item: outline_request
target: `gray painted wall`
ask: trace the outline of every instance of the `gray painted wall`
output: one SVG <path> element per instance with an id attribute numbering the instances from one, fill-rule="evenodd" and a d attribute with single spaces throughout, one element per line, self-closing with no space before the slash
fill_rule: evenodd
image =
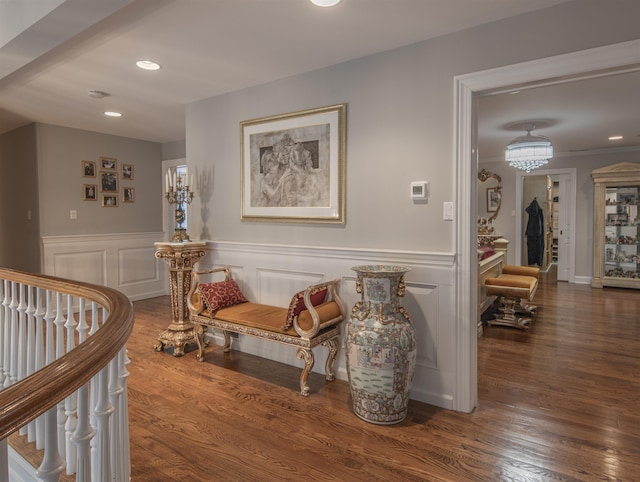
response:
<path id="1" fill-rule="evenodd" d="M 193 237 L 209 232 L 215 240 L 413 250 L 441 252 L 455 252 L 455 224 L 442 219 L 443 202 L 455 200 L 453 117 L 453 77 L 458 75 L 638 38 L 637 20 L 640 16 L 640 2 L 623 0 L 616 2 L 616 10 L 600 0 L 582 0 L 497 22 L 290 78 L 193 103 L 186 107 L 186 150 L 188 166 L 210 182 L 207 195 L 197 197 L 190 212 L 189 225 Z M 345 226 L 241 222 L 240 217 L 240 121 L 334 104 L 347 102 L 347 221 Z M 415 205 L 409 198 L 410 181 L 425 180 L 430 182 L 429 203 Z"/>
<path id="2" fill-rule="evenodd" d="M 51 125 L 37 124 L 38 176 L 40 199 L 40 235 L 44 236 L 144 232 L 162 232 L 162 203 L 161 144 Z M 98 178 L 82 178 L 81 160 L 96 161 L 98 176 L 100 157 L 116 158 L 118 162 L 118 187 L 119 205 L 115 208 L 101 206 L 100 193 L 97 201 L 83 201 L 83 184 L 90 183 L 100 184 Z M 121 163 L 134 165 L 134 180 L 125 181 L 121 179 Z M 135 203 L 122 203 L 122 186 L 135 188 Z M 77 210 L 77 220 L 70 219 L 70 210 Z"/>
<path id="3" fill-rule="evenodd" d="M 576 231 L 576 277 L 591 277 L 593 272 L 593 212 L 594 208 L 592 170 L 609 165 L 625 162 L 631 162 L 640 163 L 640 151 L 628 152 L 602 153 L 569 157 L 559 157 L 552 160 L 543 169 L 575 168 L 577 173 L 576 200 L 577 207 L 575 233 Z M 480 166 L 498 174 L 502 177 L 503 192 L 503 202 L 500 213 L 495 222 L 496 230 L 509 240 L 517 240 L 515 229 L 515 215 L 511 215 L 516 205 L 516 170 L 509 167 L 506 162 L 486 162 Z M 515 243 L 510 243 L 509 262 L 515 262 Z M 526 226 L 526 219 L 523 219 L 523 227 Z M 523 205 L 526 207 L 528 201 Z"/>
<path id="4" fill-rule="evenodd" d="M 37 174 L 36 134 L 35 125 L 31 124 L 0 136 L 0 207 L 0 266 L 27 271 L 40 272 L 38 191 Z"/>

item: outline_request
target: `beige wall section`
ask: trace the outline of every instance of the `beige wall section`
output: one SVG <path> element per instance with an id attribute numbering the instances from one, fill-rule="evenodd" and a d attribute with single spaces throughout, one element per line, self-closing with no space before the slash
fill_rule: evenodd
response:
<path id="1" fill-rule="evenodd" d="M 210 209 L 208 229 L 214 240 L 415 250 L 442 252 L 455 252 L 455 223 L 442 220 L 443 202 L 454 201 L 457 182 L 455 176 L 453 126 L 453 78 L 457 75 L 637 38 L 637 22 L 630 19 L 640 16 L 640 2 L 621 1 L 615 11 L 600 1 L 584 0 L 513 18 L 297 76 L 190 104 L 186 112 L 186 154 L 189 167 L 211 180 L 211 193 L 206 199 L 196 198 L 189 219 L 190 231 L 196 236 L 203 232 L 203 213 Z M 244 222 L 240 221 L 240 121 L 333 104 L 347 102 L 347 213 L 345 226 L 307 225 Z M 429 202 L 415 205 L 409 197 L 410 181 L 425 180 L 430 182 Z"/>
<path id="2" fill-rule="evenodd" d="M 37 124 L 38 176 L 40 199 L 40 236 L 144 232 L 162 232 L 162 182 L 161 166 L 162 144 L 45 124 Z M 99 192 L 97 201 L 84 201 L 82 188 L 84 183 L 99 184 L 99 178 L 82 178 L 81 160 L 95 161 L 98 172 L 100 156 L 116 158 L 118 162 L 118 188 L 119 204 L 117 208 L 102 207 Z M 121 180 L 121 163 L 133 164 L 134 168 L 134 179 L 126 181 Z M 122 203 L 122 186 L 135 188 L 135 203 Z M 77 219 L 70 219 L 70 210 L 77 210 Z"/>
<path id="3" fill-rule="evenodd" d="M 39 220 L 36 141 L 36 127 L 32 124 L 17 129 L 0 136 L 0 207 L 0 266 L 34 272 L 40 272 Z"/>

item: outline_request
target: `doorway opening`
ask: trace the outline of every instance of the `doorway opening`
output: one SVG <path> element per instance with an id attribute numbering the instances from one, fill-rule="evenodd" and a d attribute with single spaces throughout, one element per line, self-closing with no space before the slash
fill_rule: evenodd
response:
<path id="1" fill-rule="evenodd" d="M 509 91 L 515 87 L 530 88 L 545 83 L 560 83 L 601 75 L 605 72 L 612 74 L 640 66 L 640 39 L 616 44 L 463 75 L 454 78 L 454 121 L 455 177 L 457 181 L 456 202 L 457 208 L 455 246 L 457 261 L 454 292 L 455 318 L 458 325 L 456 344 L 456 358 L 458 362 L 456 370 L 453 409 L 470 413 L 476 406 L 478 399 L 477 374 L 477 255 L 475 247 L 477 243 L 476 229 L 477 209 L 477 142 L 475 96 L 483 92 Z"/>

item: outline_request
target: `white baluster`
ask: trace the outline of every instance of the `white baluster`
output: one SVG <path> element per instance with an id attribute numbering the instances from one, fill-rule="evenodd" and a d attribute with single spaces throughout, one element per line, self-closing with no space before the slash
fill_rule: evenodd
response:
<path id="1" fill-rule="evenodd" d="M 95 433 L 90 422 L 89 385 L 85 384 L 78 390 L 77 407 L 77 423 L 75 432 L 72 437 L 72 441 L 76 444 L 76 482 L 91 482 L 91 451 L 90 442 Z M 89 330 L 89 326 L 86 319 L 86 313 L 85 300 L 80 298 L 79 321 L 77 328 L 79 344 L 83 343 L 87 338 L 87 334 Z"/>
<path id="2" fill-rule="evenodd" d="M 119 417 L 120 398 L 123 390 L 121 384 L 118 355 L 109 362 L 109 378 L 108 382 L 109 400 L 111 405 L 114 409 L 114 413 L 110 417 L 109 429 L 110 443 L 110 454 L 111 474 L 116 478 L 121 462 L 121 453 L 120 448 L 121 439 Z"/>
<path id="3" fill-rule="evenodd" d="M 56 291 L 56 316 L 54 322 L 56 329 L 56 334 L 55 338 L 56 342 L 56 359 L 58 359 L 64 355 L 65 348 L 64 333 L 64 326 L 63 297 L 62 293 Z M 63 460 L 65 459 L 66 444 L 65 437 L 66 439 L 65 425 L 66 423 L 64 399 L 57 404 L 57 419 L 58 429 L 57 433 L 58 437 L 58 449 Z"/>
<path id="4" fill-rule="evenodd" d="M 11 282 L 11 302 L 10 306 L 11 314 L 9 346 L 10 352 L 9 385 L 12 385 L 17 382 L 17 374 L 18 356 L 16 348 L 17 344 L 18 318 L 17 306 L 18 308 L 18 289 L 17 282 Z"/>
<path id="5" fill-rule="evenodd" d="M 0 306 L 0 337 L 3 337 L 0 340 L 0 390 L 2 390 L 5 376 L 4 367 L 5 339 L 4 341 L 5 331 L 5 311 L 4 306 Z M 5 290 L 4 288 L 6 281 L 0 283 L 0 300 L 4 300 L 5 294 Z M 4 305 L 4 301 L 1 301 L 2 305 Z"/>
<path id="6" fill-rule="evenodd" d="M 35 331 L 35 319 L 36 307 L 34 295 L 35 288 L 31 286 L 26 286 L 28 299 L 27 310 L 27 362 L 26 371 L 27 375 L 35 374 L 35 354 L 36 350 Z M 36 421 L 34 420 L 28 424 L 27 439 L 30 442 L 34 442 L 36 435 Z"/>
<path id="7" fill-rule="evenodd" d="M 119 361 L 121 384 L 123 391 L 122 395 L 119 399 L 118 418 L 120 425 L 120 443 L 121 459 L 118 481 L 129 481 L 131 476 L 130 451 L 130 438 L 128 412 L 128 398 L 127 381 L 129 374 L 127 366 L 130 362 L 127 353 L 126 345 L 119 352 Z"/>
<path id="8" fill-rule="evenodd" d="M 45 353 L 44 336 L 45 326 L 44 324 L 45 308 L 42 303 L 46 301 L 44 289 L 40 288 L 36 288 L 36 304 L 35 321 L 36 325 L 35 358 L 35 371 L 39 370 L 43 368 L 45 363 Z M 36 420 L 36 447 L 38 450 L 42 450 L 44 446 L 44 415 L 40 415 Z"/>
<path id="9" fill-rule="evenodd" d="M 90 418 L 91 424 L 96 432 L 90 441 L 91 449 L 91 480 L 94 481 L 100 480 L 100 467 L 98 466 L 97 451 L 96 447 L 98 442 L 96 437 L 98 424 L 96 419 L 95 408 L 98 403 L 98 389 L 99 383 L 97 374 L 92 379 L 90 385 L 90 408 L 91 406 Z M 91 326 L 89 332 L 89 337 L 96 333 L 99 328 L 100 322 L 99 318 L 100 314 L 99 306 L 96 302 L 92 302 L 91 313 Z"/>
<path id="10" fill-rule="evenodd" d="M 0 480 L 5 481 L 9 481 L 9 475 L 8 452 L 8 447 L 7 438 L 0 440 Z"/>
<path id="11" fill-rule="evenodd" d="M 95 448 L 95 462 L 92 467 L 92 481 L 106 482 L 111 480 L 110 454 L 109 419 L 115 408 L 109 403 L 108 388 L 109 365 L 100 371 L 96 377 L 97 381 L 96 393 L 97 403 L 94 409 L 94 414 L 96 422 Z"/>
<path id="12" fill-rule="evenodd" d="M 63 465 L 64 463 L 59 453 L 58 442 L 57 405 L 47 411 L 44 415 L 44 455 L 42 463 L 35 474 L 44 482 L 54 482 L 59 480 L 59 475 L 64 469 Z M 51 364 L 55 359 L 54 332 L 54 316 L 52 294 L 51 290 L 46 290 L 46 311 L 44 316 L 46 324 L 45 360 L 46 364 Z"/>
<path id="13" fill-rule="evenodd" d="M 65 427 L 65 438 L 66 446 L 65 450 L 66 456 L 66 466 L 67 474 L 71 475 L 75 473 L 76 465 L 76 456 L 75 445 L 72 440 L 72 436 L 75 431 L 77 423 L 76 414 L 77 406 L 76 391 L 67 397 L 64 402 L 64 408 L 66 420 Z M 75 346 L 75 331 L 77 324 L 74 317 L 73 304 L 73 295 L 67 295 L 67 318 L 64 326 L 66 329 L 66 353 L 72 351 Z"/>
<path id="14" fill-rule="evenodd" d="M 18 305 L 17 309 L 18 313 L 17 336 L 16 354 L 17 362 L 17 381 L 24 379 L 27 375 L 26 371 L 27 357 L 26 312 L 27 308 L 25 292 L 25 285 L 19 282 L 18 287 Z M 27 435 L 27 427 L 24 426 L 19 429 L 19 435 Z"/>
<path id="15" fill-rule="evenodd" d="M 11 355 L 10 338 L 11 331 L 10 327 L 11 313 L 10 305 L 11 301 L 11 286 L 10 281 L 4 279 L 4 289 L 3 308 L 4 316 L 3 337 L 2 341 L 3 345 L 3 387 L 6 387 L 10 385 L 10 359 Z"/>
<path id="16" fill-rule="evenodd" d="M 45 413 L 45 444 L 43 461 L 40 466 L 36 471 L 36 475 L 42 482 L 58 482 L 60 475 L 64 469 L 64 461 L 59 455 L 57 443 L 57 408 L 55 405 Z"/>

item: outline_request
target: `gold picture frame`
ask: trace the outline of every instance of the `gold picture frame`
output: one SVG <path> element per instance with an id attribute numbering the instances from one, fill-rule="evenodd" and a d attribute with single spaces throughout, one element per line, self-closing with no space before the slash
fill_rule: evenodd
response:
<path id="1" fill-rule="evenodd" d="M 104 157 L 100 157 L 100 168 L 101 170 L 105 170 L 116 171 L 117 169 L 117 160 L 116 158 Z"/>
<path id="2" fill-rule="evenodd" d="M 345 224 L 346 122 L 346 103 L 250 120 L 241 122 L 241 220 L 254 221 Z"/>
<path id="3" fill-rule="evenodd" d="M 84 184 L 83 187 L 83 200 L 88 201 L 96 201 L 97 199 L 97 194 L 98 188 L 97 184 Z"/>
<path id="4" fill-rule="evenodd" d="M 117 194 L 103 194 L 102 197 L 102 207 L 117 207 L 118 205 L 118 198 Z"/>
<path id="5" fill-rule="evenodd" d="M 121 164 L 121 179 L 124 180 L 133 180 L 134 178 L 134 166 L 130 164 L 123 164 L 125 163 Z"/>
<path id="6" fill-rule="evenodd" d="M 96 163 L 92 161 L 83 161 L 85 160 L 81 161 L 82 171 L 82 177 L 96 178 Z"/>
<path id="7" fill-rule="evenodd" d="M 118 193 L 118 179 L 117 172 L 109 171 L 100 171 L 100 192 L 107 193 Z"/>
<path id="8" fill-rule="evenodd" d="M 132 187 L 123 187 L 122 190 L 122 202 L 125 203 L 131 203 L 135 202 L 135 189 Z"/>

